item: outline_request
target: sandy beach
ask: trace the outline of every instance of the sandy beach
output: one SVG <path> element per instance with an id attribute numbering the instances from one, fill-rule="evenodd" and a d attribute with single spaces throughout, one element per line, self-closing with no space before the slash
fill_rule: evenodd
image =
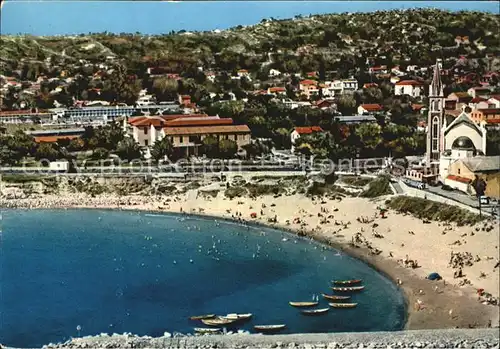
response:
<path id="1" fill-rule="evenodd" d="M 499 226 L 484 229 L 485 222 L 473 227 L 460 227 L 450 224 L 435 222 L 423 223 L 420 219 L 390 211 L 385 218 L 380 217 L 378 208 L 384 202 L 355 197 L 313 199 L 300 194 L 276 196 L 267 195 L 256 198 L 242 197 L 229 199 L 220 191 L 216 197 L 204 195 L 196 190 L 190 190 L 183 194 L 168 196 L 118 196 L 107 194 L 92 197 L 85 194 L 49 195 L 39 195 L 22 199 L 2 199 L 2 206 L 14 208 L 112 208 L 209 215 L 284 228 L 299 234 L 305 234 L 340 249 L 365 261 L 400 285 L 406 295 L 408 303 L 408 314 L 407 329 L 419 329 L 499 326 L 499 305 L 489 305 L 486 300 L 498 300 L 499 294 Z M 426 276 L 433 272 L 439 273 L 443 279 L 438 281 L 427 280 Z M 492 296 L 478 296 L 477 289 L 483 289 Z M 456 277 L 460 269 L 463 276 Z M 490 221 L 486 226 L 493 226 Z"/>

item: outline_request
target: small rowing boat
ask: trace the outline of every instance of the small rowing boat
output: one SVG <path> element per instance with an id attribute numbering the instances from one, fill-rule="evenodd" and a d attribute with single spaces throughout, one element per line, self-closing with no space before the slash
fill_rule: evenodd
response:
<path id="1" fill-rule="evenodd" d="M 212 319 L 201 319 L 202 323 L 208 326 L 223 326 L 232 324 L 237 321 L 236 320 L 232 320 L 221 317 L 216 317 Z"/>
<path id="2" fill-rule="evenodd" d="M 330 306 L 336 308 L 352 308 L 356 307 L 358 303 L 329 303 Z"/>
<path id="3" fill-rule="evenodd" d="M 218 333 L 222 330 L 219 328 L 194 328 L 194 330 L 196 333 L 205 334 L 213 334 Z"/>
<path id="4" fill-rule="evenodd" d="M 311 301 L 307 302 L 289 302 L 290 305 L 296 307 L 310 307 L 318 305 L 318 302 L 316 301 Z"/>
<path id="5" fill-rule="evenodd" d="M 362 282 L 362 280 L 360 279 L 354 279 L 350 280 L 333 280 L 332 282 L 337 285 L 342 285 L 346 286 L 358 284 Z"/>
<path id="6" fill-rule="evenodd" d="M 279 324 L 275 325 L 256 325 L 255 324 L 254 329 L 259 332 L 264 332 L 268 333 L 273 332 L 277 332 L 282 330 L 287 326 L 284 324 Z"/>
<path id="7" fill-rule="evenodd" d="M 249 319 L 252 317 L 252 313 L 242 314 L 230 313 L 232 314 L 228 314 L 225 316 L 221 316 L 221 318 L 233 321 L 244 321 Z"/>
<path id="8" fill-rule="evenodd" d="M 350 287 L 332 287 L 331 286 L 332 290 L 340 292 L 347 292 L 360 291 L 364 289 L 364 286 L 352 286 Z"/>
<path id="9" fill-rule="evenodd" d="M 206 314 L 204 315 L 192 316 L 188 319 L 192 320 L 196 320 L 211 319 L 215 317 L 215 314 Z"/>
<path id="10" fill-rule="evenodd" d="M 332 295 L 322 294 L 323 297 L 328 300 L 338 301 L 350 299 L 352 297 L 348 296 L 344 296 Z"/>
<path id="11" fill-rule="evenodd" d="M 321 315 L 327 313 L 329 310 L 329 308 L 320 308 L 322 309 L 307 310 L 303 310 L 300 312 L 304 315 L 314 316 L 315 315 Z"/>

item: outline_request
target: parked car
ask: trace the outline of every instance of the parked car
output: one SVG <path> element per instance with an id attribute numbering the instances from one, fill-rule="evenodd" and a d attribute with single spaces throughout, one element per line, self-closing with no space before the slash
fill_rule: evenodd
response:
<path id="1" fill-rule="evenodd" d="M 482 196 L 478 198 L 480 199 L 479 200 L 480 204 L 484 205 L 488 205 L 490 202 L 490 198 L 486 196 Z"/>

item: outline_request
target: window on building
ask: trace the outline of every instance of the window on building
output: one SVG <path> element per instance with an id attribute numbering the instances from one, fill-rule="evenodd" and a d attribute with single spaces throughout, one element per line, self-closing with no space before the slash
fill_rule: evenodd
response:
<path id="1" fill-rule="evenodd" d="M 458 170 L 458 175 L 460 175 L 460 167 Z"/>
<path id="2" fill-rule="evenodd" d="M 438 151 L 439 130 L 439 117 L 437 116 L 435 116 L 432 121 L 431 135 L 432 141 L 432 151 Z"/>
<path id="3" fill-rule="evenodd" d="M 183 143 L 184 141 L 184 140 L 183 136 L 180 136 L 179 139 L 179 143 Z"/>
<path id="4" fill-rule="evenodd" d="M 145 146 L 148 146 L 149 145 L 149 141 L 147 140 L 144 141 Z"/>
<path id="5" fill-rule="evenodd" d="M 148 133 L 148 128 L 146 128 L 148 127 L 144 128 L 144 134 L 147 135 Z"/>

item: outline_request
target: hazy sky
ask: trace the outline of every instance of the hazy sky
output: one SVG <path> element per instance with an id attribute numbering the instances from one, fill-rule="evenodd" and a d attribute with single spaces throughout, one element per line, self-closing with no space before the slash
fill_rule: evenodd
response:
<path id="1" fill-rule="evenodd" d="M 264 18 L 290 18 L 299 14 L 303 15 L 340 12 L 364 12 L 380 10 L 425 7 L 433 7 L 455 11 L 464 10 L 477 10 L 498 13 L 498 1 L 490 1 L 358 1 L 349 2 L 319 1 L 277 1 L 273 2 L 269 1 L 187 1 L 177 2 L 155 1 L 95 1 L 73 0 L 62 1 L 52 0 L 36 1 L 8 0 L 3 3 L 0 28 L 2 34 L 20 34 L 49 35 L 74 34 L 105 31 L 118 33 L 123 32 L 140 32 L 146 34 L 158 34 L 167 33 L 172 30 L 203 30 L 224 29 L 238 25 L 248 25 L 257 23 Z"/>

